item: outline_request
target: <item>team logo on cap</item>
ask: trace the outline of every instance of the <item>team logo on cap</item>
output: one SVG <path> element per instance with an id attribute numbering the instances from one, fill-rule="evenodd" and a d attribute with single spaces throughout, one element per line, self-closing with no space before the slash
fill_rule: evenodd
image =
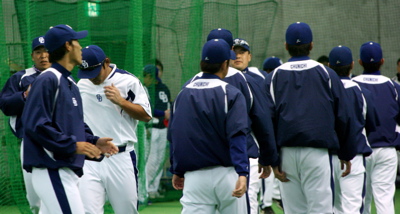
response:
<path id="1" fill-rule="evenodd" d="M 297 39 L 296 43 L 300 43 L 302 41 L 299 39 Z"/>
<path id="2" fill-rule="evenodd" d="M 87 60 L 82 60 L 82 64 L 81 64 L 84 69 L 88 68 L 89 66 L 87 62 L 85 61 Z"/>
<path id="3" fill-rule="evenodd" d="M 338 59 L 336 63 L 336 64 L 340 64 L 341 63 Z"/>
<path id="4" fill-rule="evenodd" d="M 240 39 L 235 39 L 234 41 L 234 45 L 242 45 L 240 46 L 245 45 L 249 46 L 248 42 L 244 40 Z"/>
<path id="5" fill-rule="evenodd" d="M 40 37 L 39 36 L 38 41 L 43 44 L 45 42 L 44 37 Z"/>
<path id="6" fill-rule="evenodd" d="M 374 60 L 375 59 L 371 58 L 370 62 L 374 62 Z"/>

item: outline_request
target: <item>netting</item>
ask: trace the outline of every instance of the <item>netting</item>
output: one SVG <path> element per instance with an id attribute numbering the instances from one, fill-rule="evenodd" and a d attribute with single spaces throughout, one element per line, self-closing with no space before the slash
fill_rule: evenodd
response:
<path id="1" fill-rule="evenodd" d="M 89 36 L 79 41 L 83 47 L 92 44 L 99 45 L 118 67 L 127 70 L 141 78 L 143 66 L 150 63 L 154 64 L 156 59 L 160 60 L 164 67 L 163 82 L 170 88 L 172 100 L 176 97 L 183 83 L 199 71 L 201 48 L 210 30 L 219 27 L 229 29 L 235 37 L 245 38 L 249 43 L 252 51 L 251 66 L 260 67 L 264 59 L 270 56 L 276 56 L 287 62 L 289 56 L 284 48 L 284 37 L 287 26 L 293 22 L 300 21 L 308 23 L 313 30 L 314 38 L 314 46 L 310 57 L 316 59 L 322 55 L 327 55 L 335 45 L 346 45 L 352 50 L 355 63 L 353 73 L 359 74 L 363 71 L 357 62 L 360 44 L 369 41 L 381 43 L 385 62 L 381 70 L 384 75 L 391 77 L 396 73 L 396 62 L 400 55 L 398 45 L 400 41 L 400 29 L 398 28 L 400 5 L 397 0 L 374 1 L 320 0 L 287 1 L 281 0 L 147 0 L 98 0 L 94 1 L 70 0 L 2 0 L 0 7 L 0 70 L 0 85 L 3 86 L 7 79 L 15 72 L 32 66 L 30 45 L 33 38 L 45 34 L 49 27 L 60 24 L 68 24 L 78 31 L 89 30 Z M 20 141 L 13 136 L 8 126 L 8 117 L 1 115 L 0 132 L 1 137 L 0 148 L 0 213 L 29 213 L 23 185 L 19 155 Z M 140 123 L 138 130 L 139 141 L 137 145 L 139 175 L 139 197 L 141 201 L 141 208 L 147 205 L 146 176 L 145 167 L 149 144 L 146 140 L 146 127 L 144 123 Z M 160 163 L 159 170 L 163 170 L 162 187 L 169 193 L 174 192 L 170 185 L 170 175 L 167 171 L 168 161 Z M 112 208 L 107 206 L 106 212 L 112 213 Z M 78 70 L 74 69 L 72 73 L 75 78 Z M 179 198 L 179 192 L 173 196 Z"/>

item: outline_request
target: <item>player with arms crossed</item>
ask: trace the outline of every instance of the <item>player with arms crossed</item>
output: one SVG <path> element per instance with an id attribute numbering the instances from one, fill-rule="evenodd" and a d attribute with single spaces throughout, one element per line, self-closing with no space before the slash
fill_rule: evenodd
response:
<path id="1" fill-rule="evenodd" d="M 400 124 L 400 101 L 399 96 L 400 90 L 400 86 L 380 73 L 380 68 L 384 62 L 382 50 L 379 44 L 371 41 L 363 44 L 360 49 L 360 56 L 359 63 L 364 69 L 363 74 L 352 79 L 362 87 L 367 88 L 374 96 L 375 104 L 381 125 L 367 137 L 373 152 L 366 160 L 366 170 L 367 174 L 366 187 L 365 208 L 363 213 L 368 214 L 371 212 L 371 202 L 373 197 L 375 203 L 377 214 L 395 214 L 393 198 L 395 193 L 395 184 L 397 165 L 397 156 L 396 149 L 400 144 L 400 136 L 396 129 L 396 124 Z"/>
<path id="2" fill-rule="evenodd" d="M 338 153 L 339 158 L 346 167 L 345 175 L 350 174 L 351 166 L 350 160 L 357 154 L 348 128 L 350 116 L 345 90 L 342 83 L 334 71 L 309 58 L 310 51 L 313 47 L 312 38 L 312 32 L 308 24 L 297 22 L 288 26 L 286 33 L 286 48 L 291 56 L 288 62 L 283 64 L 274 70 L 266 79 L 267 91 L 273 101 L 274 106 L 273 111 L 277 145 L 280 149 L 281 161 L 281 167 L 274 167 L 274 174 L 281 182 L 281 191 L 285 213 L 333 213 L 333 190 L 331 186 L 332 174 L 331 158 L 330 150 L 342 149 Z"/>
<path id="3" fill-rule="evenodd" d="M 22 70 L 12 75 L 7 81 L 0 94 L 0 108 L 6 116 L 10 116 L 9 125 L 14 135 L 18 138 L 23 138 L 23 131 L 21 117 L 30 88 L 32 83 L 41 72 L 51 66 L 48 57 L 48 53 L 44 46 L 44 37 L 40 36 L 32 40 L 32 51 L 31 56 L 34 63 L 33 67 Z M 32 213 L 38 213 L 40 208 L 40 199 L 35 192 L 32 185 L 31 177 L 31 173 L 28 173 L 22 169 L 27 198 Z M 23 148 L 21 147 L 21 164 L 22 162 L 22 154 Z M 21 146 L 24 144 L 21 141 Z"/>
<path id="4" fill-rule="evenodd" d="M 338 46 L 333 48 L 329 54 L 329 67 L 333 69 L 339 76 L 346 90 L 348 100 L 352 103 L 354 119 L 350 121 L 351 125 L 349 127 L 354 129 L 355 136 L 354 136 L 357 143 L 357 154 L 351 161 L 351 173 L 343 178 L 340 161 L 337 155 L 334 155 L 332 161 L 334 171 L 335 187 L 334 214 L 349 213 L 362 213 L 364 207 L 363 204 L 365 193 L 365 157 L 370 155 L 372 152 L 368 142 L 367 137 L 370 133 L 376 130 L 376 127 L 379 123 L 371 92 L 365 88 L 361 88 L 358 84 L 350 80 L 351 71 L 354 64 L 351 51 L 347 46 Z"/>
<path id="5" fill-rule="evenodd" d="M 180 201 L 183 206 L 182 213 L 213 213 L 217 211 L 222 214 L 240 214 L 247 213 L 246 197 L 242 197 L 247 189 L 247 178 L 249 171 L 249 165 L 246 146 L 246 136 L 248 125 L 247 117 L 243 117 L 243 112 L 246 112 L 246 104 L 242 93 L 236 88 L 221 80 L 228 73 L 229 61 L 235 57 L 229 45 L 223 39 L 212 39 L 203 46 L 201 68 L 203 72 L 201 77 L 185 86 L 178 95 L 173 106 L 168 136 L 170 141 L 172 182 L 175 189 L 183 189 L 183 196 Z"/>
<path id="6" fill-rule="evenodd" d="M 61 213 L 72 213 L 76 214 L 85 213 L 78 187 L 79 178 L 83 173 L 82 169 L 85 157 L 100 159 L 102 153 L 115 154 L 119 149 L 111 142 L 112 138 L 100 138 L 93 135 L 90 129 L 83 121 L 83 115 L 82 102 L 78 87 L 70 75 L 73 67 L 82 63 L 81 48 L 78 40 L 87 36 L 87 31 L 76 32 L 68 25 L 58 25 L 49 29 L 45 36 L 45 46 L 49 53 L 49 57 L 52 66 L 40 74 L 32 85 L 22 116 L 22 123 L 24 127 L 23 168 L 32 174 L 32 180 L 33 186 L 41 201 L 40 213 L 46 214 Z"/>
<path id="7" fill-rule="evenodd" d="M 116 214 L 134 213 L 138 213 L 137 208 L 138 199 L 137 180 L 136 180 L 138 172 L 136 165 L 136 155 L 134 149 L 134 145 L 138 140 L 136 134 L 136 129 L 138 120 L 148 122 L 151 118 L 151 111 L 149 101 L 146 93 L 138 78 L 124 70 L 118 69 L 116 65 L 111 63 L 109 59 L 101 48 L 95 45 L 90 45 L 82 50 L 82 63 L 77 76 L 82 79 L 78 83 L 83 102 L 84 120 L 92 128 L 94 135 L 108 136 L 112 137 L 114 143 L 119 149 L 119 153 L 100 162 L 86 160 L 84 167 L 84 174 L 81 179 L 79 188 L 82 196 L 86 213 L 103 213 L 105 201 L 107 196 Z"/>

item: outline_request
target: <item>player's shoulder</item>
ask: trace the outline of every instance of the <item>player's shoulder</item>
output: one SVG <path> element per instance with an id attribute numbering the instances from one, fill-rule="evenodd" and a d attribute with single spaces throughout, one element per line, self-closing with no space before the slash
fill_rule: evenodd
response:
<path id="1" fill-rule="evenodd" d="M 349 79 L 343 79 L 341 80 L 343 84 L 346 89 L 349 88 L 354 88 L 354 87 L 359 89 L 359 84 L 358 84 L 355 82 Z"/>
<path id="2" fill-rule="evenodd" d="M 225 78 L 234 77 L 241 78 L 245 79 L 244 74 L 239 70 L 235 68 L 231 67 L 229 67 L 228 70 L 227 74 Z"/>
<path id="3" fill-rule="evenodd" d="M 351 79 L 359 83 L 374 84 L 381 84 L 388 83 L 394 85 L 393 81 L 389 78 L 385 76 L 381 75 L 369 74 L 362 74 L 355 77 Z"/>
<path id="4" fill-rule="evenodd" d="M 129 72 L 129 71 L 118 68 L 117 67 L 115 64 L 111 64 L 110 66 L 112 69 L 109 79 L 113 79 L 115 81 L 127 81 L 140 82 L 139 78 L 135 75 L 134 74 Z"/>
<path id="5" fill-rule="evenodd" d="M 225 87 L 229 84 L 220 79 L 214 78 L 210 79 L 198 78 L 189 83 L 184 87 L 188 88 L 205 89 L 209 89 L 219 87 Z"/>
<path id="6" fill-rule="evenodd" d="M 36 79 L 36 81 L 46 80 L 51 81 L 53 80 L 54 82 L 55 80 L 59 81 L 62 76 L 61 72 L 60 72 L 54 68 L 51 67 L 47 69 L 41 72 L 41 73 Z"/>

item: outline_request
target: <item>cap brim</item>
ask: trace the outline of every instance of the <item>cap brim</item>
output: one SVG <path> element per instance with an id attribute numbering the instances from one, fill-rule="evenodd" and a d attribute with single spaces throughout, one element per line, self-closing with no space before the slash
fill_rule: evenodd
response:
<path id="1" fill-rule="evenodd" d="M 102 66 L 101 64 L 100 66 L 99 66 L 93 70 L 87 71 L 89 70 L 85 70 L 79 69 L 78 71 L 78 75 L 77 73 L 78 78 L 83 79 L 90 79 L 94 78 L 98 76 L 101 70 Z"/>
<path id="2" fill-rule="evenodd" d="M 231 57 L 230 55 L 231 58 L 229 59 L 235 60 L 236 58 L 236 53 L 234 51 L 230 50 Z"/>
<path id="3" fill-rule="evenodd" d="M 36 50 L 38 47 L 44 47 L 45 48 L 44 44 L 40 44 L 35 46 L 32 48 L 32 51 Z"/>
<path id="4" fill-rule="evenodd" d="M 76 33 L 76 36 L 72 39 L 80 39 L 84 38 L 88 35 L 88 31 L 86 30 L 82 31 L 80 31 Z"/>

